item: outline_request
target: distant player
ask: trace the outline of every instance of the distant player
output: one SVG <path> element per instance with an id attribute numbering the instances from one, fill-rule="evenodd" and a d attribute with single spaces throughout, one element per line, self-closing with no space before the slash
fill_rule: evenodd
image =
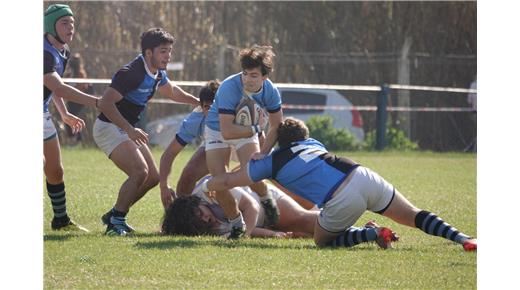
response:
<path id="1" fill-rule="evenodd" d="M 125 221 L 130 208 L 151 189 L 159 183 L 159 174 L 152 155 L 147 145 L 148 141 L 148 134 L 135 126 L 139 119 L 140 114 L 144 109 L 157 90 L 163 95 L 177 102 L 188 104 L 195 106 L 199 103 L 198 99 L 170 82 L 165 71 L 171 56 L 174 41 L 174 37 L 161 28 L 151 28 L 141 35 L 141 54 L 118 71 L 113 77 L 110 85 L 99 102 L 99 108 L 102 112 L 95 121 L 93 131 L 93 136 L 96 143 L 114 163 L 119 168 L 128 176 L 119 191 L 117 200 L 113 208 L 102 216 L 102 220 L 107 226 L 106 235 L 126 235 L 134 230 Z"/>
<path id="2" fill-rule="evenodd" d="M 43 123 L 44 171 L 46 178 L 46 188 L 52 204 L 54 216 L 51 223 L 51 228 L 55 230 L 65 229 L 70 230 L 80 229 L 86 231 L 86 229 L 74 223 L 68 215 L 66 207 L 66 196 L 63 175 L 63 167 L 61 161 L 60 145 L 56 129 L 53 123 L 49 108 L 50 101 L 52 100 L 64 123 L 72 128 L 72 133 L 76 133 L 82 130 L 85 125 L 83 120 L 68 112 L 64 99 L 95 108 L 98 98 L 84 93 L 69 85 L 63 83 L 62 79 L 70 54 L 68 45 L 72 40 L 75 32 L 73 12 L 68 5 L 58 4 L 51 4 L 44 13 L 44 62 Z"/>
<path id="3" fill-rule="evenodd" d="M 229 159 L 231 147 L 235 148 L 242 167 L 246 165 L 253 154 L 268 154 L 276 141 L 277 134 L 276 130 L 283 119 L 280 94 L 277 88 L 268 78 L 269 73 L 273 70 L 274 60 L 274 54 L 270 46 L 254 46 L 240 51 L 240 60 L 242 72 L 230 76 L 223 81 L 216 95 L 215 100 L 208 114 L 206 123 L 205 136 L 206 160 L 209 171 L 213 176 L 226 172 L 226 167 L 229 163 Z M 235 124 L 236 109 L 243 98 L 252 98 L 261 107 L 266 109 L 269 114 L 269 127 L 264 144 L 260 149 L 257 133 L 263 128 L 262 124 L 247 126 Z M 227 189 L 217 192 L 216 197 L 226 216 L 233 226 L 233 230 L 229 237 L 233 239 L 239 238 L 244 235 L 246 228 L 243 218 L 231 193 Z M 270 195 L 264 182 L 260 181 L 251 185 L 252 189 L 260 195 L 261 203 L 266 212 L 268 224 L 275 224 L 279 215 L 275 200 Z"/>
<path id="4" fill-rule="evenodd" d="M 381 214 L 401 224 L 420 229 L 428 234 L 446 238 L 462 245 L 466 251 L 475 251 L 477 247 L 477 240 L 470 237 L 446 223 L 435 214 L 415 207 L 398 191 L 389 183 L 376 173 L 349 159 L 330 154 L 320 142 L 309 137 L 309 131 L 303 121 L 288 117 L 278 129 L 278 140 L 279 148 L 264 158 L 251 161 L 238 172 L 221 174 L 202 184 L 203 191 L 228 189 L 237 186 L 245 186 L 262 179 L 272 178 L 292 192 L 314 203 L 319 204 L 322 209 L 314 227 L 314 240 L 317 246 L 345 246 L 348 234 L 347 229 L 354 224 L 366 210 Z M 385 239 L 392 240 L 389 234 Z"/>
<path id="5" fill-rule="evenodd" d="M 181 150 L 189 143 L 198 138 L 203 136 L 206 118 L 208 111 L 214 100 L 215 94 L 220 84 L 219 80 L 212 80 L 205 85 L 200 91 L 199 96 L 200 106 L 195 108 L 188 117 L 184 119 L 177 134 L 165 150 L 160 159 L 160 180 L 161 200 L 165 209 L 169 206 L 173 199 L 172 193 L 174 193 L 173 189 L 168 185 L 168 179 L 174 160 Z M 206 164 L 206 156 L 204 142 L 197 150 L 183 169 L 176 188 L 176 192 L 185 195 L 191 193 L 197 181 L 209 173 Z"/>

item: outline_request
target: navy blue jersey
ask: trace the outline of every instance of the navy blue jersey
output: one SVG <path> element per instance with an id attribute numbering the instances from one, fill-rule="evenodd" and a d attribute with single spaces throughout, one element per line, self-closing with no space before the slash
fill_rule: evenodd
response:
<path id="1" fill-rule="evenodd" d="M 327 202 L 335 191 L 358 164 L 347 158 L 341 157 L 328 153 L 324 145 L 315 139 L 310 138 L 305 140 L 292 143 L 290 147 L 277 149 L 263 159 L 257 160 L 251 160 L 248 165 L 248 174 L 251 179 L 256 182 L 265 179 L 273 179 L 285 187 L 292 192 L 318 205 L 322 205 Z"/>
<path id="2" fill-rule="evenodd" d="M 44 74 L 57 72 L 61 78 L 63 76 L 70 53 L 67 45 L 66 44 L 61 52 L 50 43 L 44 34 Z M 48 106 L 50 102 L 52 96 L 52 92 L 44 85 L 44 89 L 43 108 L 44 112 L 48 112 Z"/>
<path id="3" fill-rule="evenodd" d="M 202 108 L 198 105 L 192 112 L 189 116 L 184 119 L 180 127 L 178 132 L 175 137 L 179 144 L 183 146 L 191 142 L 195 139 L 203 136 L 205 123 L 205 117 Z"/>
<path id="4" fill-rule="evenodd" d="M 157 88 L 168 82 L 166 71 L 160 69 L 155 75 L 150 72 L 145 64 L 143 56 L 139 55 L 131 62 L 127 64 L 114 75 L 111 82 L 110 87 L 119 92 L 124 98 L 115 104 L 121 114 L 132 126 L 139 121 L 139 115 L 146 107 L 147 102 L 152 98 Z M 111 122 L 102 112 L 98 117 L 101 121 Z"/>

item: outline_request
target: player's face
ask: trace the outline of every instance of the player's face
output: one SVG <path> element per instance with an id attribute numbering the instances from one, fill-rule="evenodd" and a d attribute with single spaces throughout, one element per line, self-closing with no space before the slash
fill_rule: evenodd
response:
<path id="1" fill-rule="evenodd" d="M 207 223 L 213 228 L 217 228 L 220 222 L 219 222 L 208 207 L 204 205 L 199 205 L 200 213 L 200 219 Z"/>
<path id="2" fill-rule="evenodd" d="M 74 34 L 74 18 L 71 16 L 66 16 L 62 17 L 57 21 L 55 26 L 57 35 L 58 35 L 61 40 L 68 44 L 72 41 Z"/>
<path id="3" fill-rule="evenodd" d="M 262 88 L 263 82 L 267 79 L 267 75 L 263 76 L 262 75 L 260 66 L 256 68 L 250 69 L 244 69 L 242 72 L 242 81 L 244 88 L 247 92 L 255 93 L 257 92 Z"/>
<path id="4" fill-rule="evenodd" d="M 152 61 L 152 66 L 156 68 L 156 69 L 165 70 L 171 58 L 172 50 L 172 45 L 170 44 L 162 44 L 153 49 L 152 58 L 151 63 Z"/>
<path id="5" fill-rule="evenodd" d="M 202 105 L 203 114 L 206 116 L 207 116 L 208 112 L 209 111 L 211 106 L 213 102 L 203 102 Z"/>

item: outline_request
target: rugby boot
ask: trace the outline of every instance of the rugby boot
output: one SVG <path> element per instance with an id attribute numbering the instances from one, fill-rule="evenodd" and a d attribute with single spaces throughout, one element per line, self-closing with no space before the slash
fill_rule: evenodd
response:
<path id="1" fill-rule="evenodd" d="M 112 216 L 112 210 L 110 210 L 101 217 L 102 223 L 108 226 L 110 223 L 110 219 Z M 125 223 L 125 227 L 126 227 L 125 231 L 128 233 L 134 232 L 135 230 L 133 227 Z"/>
<path id="2" fill-rule="evenodd" d="M 277 224 L 279 220 L 280 213 L 276 202 L 272 197 L 269 198 L 263 201 L 261 201 L 261 204 L 264 210 L 265 214 L 265 218 L 266 226 L 273 226 Z"/>
<path id="3" fill-rule="evenodd" d="M 383 249 L 393 248 L 392 247 L 391 243 L 399 240 L 399 237 L 390 229 L 385 227 L 381 227 L 374 221 L 370 221 L 364 226 L 367 228 L 375 228 L 377 232 L 377 237 L 376 242 L 379 247 Z"/>
<path id="4" fill-rule="evenodd" d="M 112 224 L 110 223 L 107 227 L 106 232 L 105 230 L 105 235 L 112 236 L 125 236 L 129 233 L 126 231 L 126 227 L 123 225 L 118 225 Z"/>
<path id="5" fill-rule="evenodd" d="M 463 247 L 466 252 L 467 251 L 477 251 L 477 239 L 469 239 L 465 241 L 464 240 Z"/>
<path id="6" fill-rule="evenodd" d="M 51 228 L 54 230 L 73 231 L 77 231 L 90 232 L 89 230 L 73 221 L 67 216 L 60 218 L 53 218 L 52 222 L 51 223 Z"/>
<path id="7" fill-rule="evenodd" d="M 232 240 L 236 240 L 244 237 L 246 232 L 246 229 L 245 224 L 243 227 L 235 226 L 234 225 L 231 229 L 230 236 L 229 234 L 228 239 Z"/>

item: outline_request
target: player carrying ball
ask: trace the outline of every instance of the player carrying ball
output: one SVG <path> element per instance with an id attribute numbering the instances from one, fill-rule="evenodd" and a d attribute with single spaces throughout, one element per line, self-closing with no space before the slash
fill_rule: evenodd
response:
<path id="1" fill-rule="evenodd" d="M 268 75 L 272 72 L 274 63 L 274 54 L 270 46 L 255 46 L 240 51 L 241 72 L 230 76 L 224 80 L 218 90 L 213 104 L 208 114 L 205 131 L 205 142 L 207 166 L 211 175 L 217 175 L 226 172 L 226 167 L 229 163 L 229 159 L 231 147 L 235 147 L 241 166 L 245 166 L 252 156 L 259 153 L 264 155 L 270 152 L 277 139 L 277 128 L 283 119 L 280 93 L 274 84 L 268 79 Z M 250 98 L 256 102 L 258 106 L 267 110 L 270 124 L 265 141 L 261 149 L 259 146 L 258 133 L 261 133 L 262 124 L 254 124 L 247 126 L 235 124 L 236 109 L 243 98 Z M 239 238 L 244 235 L 246 228 L 243 218 L 235 200 L 228 190 L 217 191 L 216 198 L 224 211 L 225 215 L 232 225 L 231 239 Z M 279 214 L 276 203 L 264 182 L 260 181 L 250 185 L 253 191 L 257 192 L 260 197 L 261 203 L 266 213 L 268 224 L 276 224 Z"/>

